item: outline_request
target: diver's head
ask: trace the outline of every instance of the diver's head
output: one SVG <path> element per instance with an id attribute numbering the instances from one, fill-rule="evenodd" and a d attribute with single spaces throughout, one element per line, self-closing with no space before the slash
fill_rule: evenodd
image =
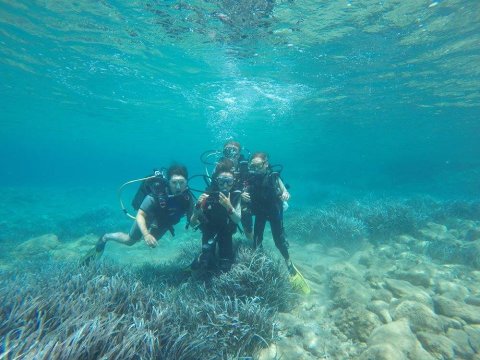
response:
<path id="1" fill-rule="evenodd" d="M 232 140 L 230 140 L 224 144 L 223 151 L 223 153 L 224 157 L 236 162 L 239 158 L 240 157 L 241 147 L 240 143 Z"/>
<path id="2" fill-rule="evenodd" d="M 178 195 L 182 193 L 186 190 L 188 185 L 187 181 L 188 177 L 188 172 L 185 166 L 177 164 L 172 164 L 168 169 L 167 174 L 169 190 L 172 195 Z"/>
<path id="3" fill-rule="evenodd" d="M 220 172 L 216 178 L 216 182 L 219 190 L 220 191 L 226 194 L 227 193 L 232 189 L 234 182 L 234 174 L 231 172 Z"/>
<path id="4" fill-rule="evenodd" d="M 215 172 L 213 176 L 217 187 L 219 191 L 226 193 L 230 192 L 233 186 L 235 181 L 234 177 L 233 162 L 228 159 L 224 159 L 218 163 L 216 167 Z"/>
<path id="5" fill-rule="evenodd" d="M 257 175 L 261 175 L 266 174 L 269 165 L 268 162 L 268 156 L 266 153 L 262 152 L 257 152 L 252 155 L 250 159 L 249 166 L 249 171 L 253 174 Z"/>

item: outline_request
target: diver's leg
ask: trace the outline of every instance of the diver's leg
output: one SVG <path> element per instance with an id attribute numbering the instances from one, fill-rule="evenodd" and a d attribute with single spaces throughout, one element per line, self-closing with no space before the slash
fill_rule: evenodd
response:
<path id="1" fill-rule="evenodd" d="M 132 245 L 137 241 L 132 241 L 132 240 L 129 234 L 121 232 L 116 232 L 114 233 L 108 233 L 103 235 L 99 240 L 100 243 L 101 241 L 104 245 L 105 244 L 109 241 L 113 241 L 130 246 Z"/>
<path id="2" fill-rule="evenodd" d="M 261 248 L 262 246 L 263 236 L 266 223 L 266 217 L 256 215 L 255 218 L 254 230 L 253 241 L 253 245 L 254 249 Z"/>
<path id="3" fill-rule="evenodd" d="M 122 232 L 110 233 L 105 234 L 100 240 L 104 243 L 109 241 L 113 241 L 129 246 L 131 246 L 140 241 L 142 237 L 141 231 L 136 221 L 132 226 L 131 231 L 127 234 Z M 159 228 L 154 224 L 152 224 L 149 229 L 149 231 L 158 241 L 166 233 L 168 229 L 164 227 Z"/>
<path id="4" fill-rule="evenodd" d="M 244 233 L 247 240 L 252 241 L 253 239 L 253 216 L 250 209 L 249 209 L 248 205 L 244 204 L 242 208 L 241 217 L 241 222 Z"/>
<path id="5" fill-rule="evenodd" d="M 225 272 L 230 270 L 233 262 L 233 243 L 232 236 L 233 234 L 229 231 L 225 231 L 227 232 L 222 232 L 218 234 L 217 239 L 219 251 L 220 266 L 220 270 Z"/>
<path id="6" fill-rule="evenodd" d="M 289 258 L 289 254 L 288 249 L 289 245 L 286 239 L 285 233 L 283 225 L 283 220 L 278 218 L 270 220 L 270 224 L 272 232 L 272 236 L 274 240 L 276 246 L 279 250 L 284 259 L 288 262 Z"/>
<path id="7" fill-rule="evenodd" d="M 128 234 L 123 232 L 108 233 L 103 235 L 99 240 L 97 244 L 97 248 L 101 247 L 101 246 L 105 247 L 105 245 L 108 241 L 112 241 L 129 246 L 131 246 L 140 240 L 142 236 L 142 234 L 138 225 L 135 221 Z"/>
<path id="8" fill-rule="evenodd" d="M 132 245 L 138 241 L 141 237 L 141 233 L 137 226 L 135 222 L 131 229 L 129 234 L 122 232 L 108 233 L 101 236 L 100 237 L 94 247 L 90 250 L 87 253 L 81 260 L 80 263 L 84 265 L 88 265 L 90 263 L 94 260 L 99 260 L 103 254 L 107 241 L 113 241 L 127 245 Z"/>
<path id="9" fill-rule="evenodd" d="M 216 241 L 215 240 L 216 232 L 206 227 L 202 231 L 202 250 L 198 260 L 200 267 L 207 269 L 211 269 L 216 267 L 215 260 Z"/>
<path id="10" fill-rule="evenodd" d="M 289 244 L 286 238 L 283 223 L 283 214 L 275 214 L 278 216 L 272 216 L 270 219 L 270 225 L 272 233 L 273 238 L 276 246 L 285 260 L 288 269 L 290 274 L 293 275 L 296 273 L 294 266 L 290 259 L 288 248 L 289 248 Z"/>

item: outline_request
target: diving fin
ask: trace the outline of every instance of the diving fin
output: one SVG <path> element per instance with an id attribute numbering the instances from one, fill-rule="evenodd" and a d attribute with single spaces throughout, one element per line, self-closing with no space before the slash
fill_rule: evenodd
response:
<path id="1" fill-rule="evenodd" d="M 84 257 L 80 260 L 80 265 L 84 265 L 85 266 L 89 265 L 92 261 L 95 261 L 99 260 L 103 253 L 105 249 L 106 241 L 105 243 L 102 239 L 103 237 L 104 236 L 100 237 L 96 245 L 86 253 Z"/>
<path id="2" fill-rule="evenodd" d="M 289 279 L 290 282 L 293 288 L 298 291 L 304 294 L 304 295 L 308 295 L 311 291 L 311 290 L 307 282 L 303 276 L 293 263 L 291 265 L 295 271 L 295 274 L 291 275 Z"/>

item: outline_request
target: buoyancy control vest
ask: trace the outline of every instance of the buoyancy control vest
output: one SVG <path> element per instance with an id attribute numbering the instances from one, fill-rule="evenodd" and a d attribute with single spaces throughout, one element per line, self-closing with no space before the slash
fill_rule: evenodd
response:
<path id="1" fill-rule="evenodd" d="M 214 191 L 206 200 L 203 206 L 203 215 L 201 227 L 205 227 L 214 228 L 220 230 L 225 230 L 228 232 L 234 233 L 238 225 L 230 219 L 230 216 L 225 208 L 220 204 L 218 199 L 219 193 Z M 232 190 L 230 193 L 230 202 L 235 209 L 240 201 L 240 196 L 241 192 L 237 190 Z"/>
<path id="2" fill-rule="evenodd" d="M 248 191 L 250 195 L 252 212 L 256 215 L 265 213 L 269 213 L 273 211 L 278 211 L 282 208 L 281 191 L 279 184 L 279 174 L 268 170 L 267 174 L 259 175 L 255 175 L 250 178 L 248 182 Z"/>
<path id="3" fill-rule="evenodd" d="M 171 225 L 175 225 L 180 221 L 182 217 L 186 215 L 188 216 L 190 211 L 193 206 L 193 199 L 192 195 L 189 190 L 185 190 L 182 194 L 179 194 L 174 196 L 165 194 L 161 194 L 156 197 L 160 211 L 156 214 L 157 218 L 158 224 Z M 187 219 L 187 223 L 189 223 L 189 219 Z"/>

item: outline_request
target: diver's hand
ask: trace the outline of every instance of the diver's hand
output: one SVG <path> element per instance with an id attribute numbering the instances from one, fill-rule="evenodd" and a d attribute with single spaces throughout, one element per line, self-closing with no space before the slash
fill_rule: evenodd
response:
<path id="1" fill-rule="evenodd" d="M 145 237 L 144 235 L 144 240 L 149 247 L 153 248 L 157 246 L 158 244 L 157 240 L 156 239 L 153 235 L 149 234 L 148 233 Z"/>
<path id="2" fill-rule="evenodd" d="M 203 205 L 209 196 L 208 194 L 204 193 L 202 193 L 199 197 L 197 201 L 197 203 L 201 204 Z"/>
<path id="3" fill-rule="evenodd" d="M 251 200 L 250 196 L 248 192 L 242 192 L 241 195 L 241 197 L 243 201 L 248 203 L 252 201 Z"/>
<path id="4" fill-rule="evenodd" d="M 195 206 L 195 211 L 200 212 L 201 212 L 204 205 L 206 201 L 209 196 L 208 194 L 204 193 L 202 193 L 197 200 L 197 202 Z"/>
<path id="5" fill-rule="evenodd" d="M 224 208 L 228 210 L 231 208 L 233 208 L 230 201 L 230 193 L 228 193 L 228 197 L 226 196 L 221 192 L 219 194 L 219 202 Z"/>
<path id="6" fill-rule="evenodd" d="M 290 199 L 290 195 L 288 191 L 284 191 L 281 195 L 281 200 L 284 201 L 288 201 Z"/>

